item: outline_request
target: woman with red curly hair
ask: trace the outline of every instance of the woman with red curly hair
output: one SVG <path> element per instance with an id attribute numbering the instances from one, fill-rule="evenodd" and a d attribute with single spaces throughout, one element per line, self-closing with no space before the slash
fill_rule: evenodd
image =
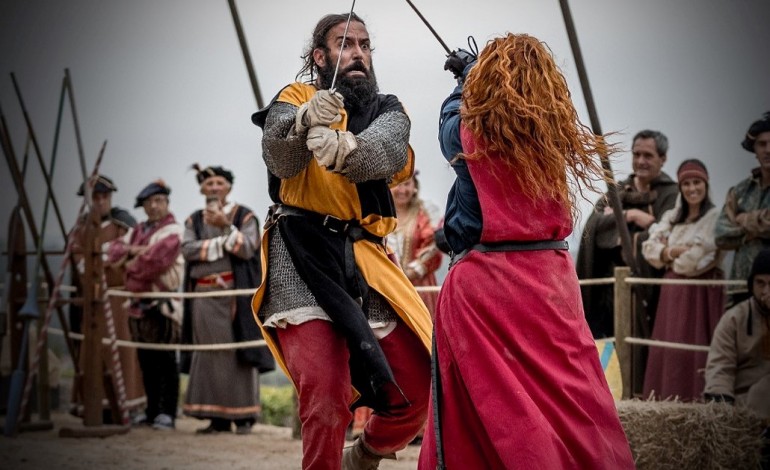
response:
<path id="1" fill-rule="evenodd" d="M 440 133 L 442 151 L 458 176 L 448 197 L 444 231 L 455 256 L 438 300 L 434 336 L 438 377 L 427 430 L 421 451 L 419 469 L 434 469 L 441 459 L 448 469 L 465 468 L 505 469 L 516 468 L 634 468 L 632 456 L 601 367 L 594 342 L 585 320 L 575 268 L 565 241 L 572 231 L 577 202 L 568 181 L 595 191 L 592 181 L 604 179 L 597 157 L 610 149 L 579 120 L 565 80 L 546 45 L 532 36 L 510 34 L 490 41 L 474 64 L 457 64 L 451 55 L 446 68 L 455 72 L 460 84 L 442 106 Z"/>

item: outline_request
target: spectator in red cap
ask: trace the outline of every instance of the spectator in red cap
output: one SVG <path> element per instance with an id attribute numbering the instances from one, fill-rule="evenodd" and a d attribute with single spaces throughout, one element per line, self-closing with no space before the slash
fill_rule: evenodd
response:
<path id="1" fill-rule="evenodd" d="M 680 193 L 674 208 L 664 213 L 660 221 L 650 227 L 648 240 L 642 244 L 643 255 L 650 264 L 658 269 L 665 269 L 664 279 L 723 279 L 723 274 L 719 267 L 722 256 L 714 241 L 714 228 L 719 212 L 709 197 L 709 176 L 705 165 L 697 159 L 688 159 L 681 164 L 677 173 Z M 651 339 L 688 344 L 709 345 L 715 326 L 724 312 L 724 290 L 722 286 L 686 285 L 662 285 Z M 701 371 L 706 365 L 706 352 L 651 347 L 649 352 L 644 383 L 644 395 L 663 399 L 674 396 L 684 401 L 700 400 L 705 380 Z"/>

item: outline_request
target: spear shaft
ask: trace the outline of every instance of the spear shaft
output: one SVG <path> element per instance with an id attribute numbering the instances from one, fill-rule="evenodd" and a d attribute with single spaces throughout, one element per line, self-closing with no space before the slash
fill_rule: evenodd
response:
<path id="1" fill-rule="evenodd" d="M 232 16 L 242 53 L 249 77 L 251 85 L 255 98 L 258 109 L 262 109 L 264 106 L 262 95 L 259 86 L 246 39 L 238 11 L 234 0 L 228 0 L 229 6 Z"/>
<path id="2" fill-rule="evenodd" d="M 586 104 L 593 133 L 598 136 L 603 135 L 598 116 L 585 65 L 568 2 L 568 0 L 559 0 L 564 21 L 578 74 L 579 79 Z M 610 177 L 612 182 L 607 182 L 607 193 L 608 201 L 612 209 L 620 239 L 623 256 L 626 265 L 630 267 L 633 273 L 638 273 L 637 264 L 633 255 L 633 248 L 629 231 L 623 213 L 622 208 L 609 158 L 606 153 L 600 153 L 601 164 L 606 176 Z"/>

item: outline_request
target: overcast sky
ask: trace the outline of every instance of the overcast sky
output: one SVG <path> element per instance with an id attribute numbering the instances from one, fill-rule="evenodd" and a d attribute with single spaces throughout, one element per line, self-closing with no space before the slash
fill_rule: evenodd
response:
<path id="1" fill-rule="evenodd" d="M 113 201 L 142 218 L 141 209 L 132 209 L 135 195 L 148 182 L 161 176 L 172 186 L 171 207 L 180 221 L 203 204 L 190 164 L 220 164 L 235 171 L 234 199 L 253 208 L 262 220 L 269 202 L 260 145 L 261 131 L 249 122 L 256 106 L 226 0 L 0 0 L 0 103 L 9 125 L 16 155 L 20 161 L 27 133 L 9 73 L 16 74 L 46 162 L 50 161 L 60 89 L 65 67 L 71 71 L 88 167 L 92 166 L 103 140 L 109 140 L 102 169 L 120 188 Z M 615 139 L 628 149 L 632 135 L 642 128 L 660 129 L 670 137 L 671 147 L 665 168 L 673 177 L 678 163 L 695 156 L 706 162 L 712 176 L 712 196 L 720 207 L 728 188 L 746 176 L 757 161 L 739 145 L 749 124 L 770 108 L 770 63 L 766 49 L 770 41 L 770 2 L 763 0 L 580 0 L 571 5 L 603 131 L 619 133 Z M 382 92 L 399 95 L 412 119 L 412 138 L 423 188 L 422 197 L 443 208 L 453 176 L 440 154 L 436 137 L 439 106 L 455 84 L 451 74 L 443 70 L 445 52 L 405 1 L 358 0 L 355 11 L 366 21 L 375 49 L 373 61 Z M 548 43 L 567 78 L 582 119 L 589 121 L 557 0 L 498 1 L 413 0 L 451 49 L 466 46 L 466 36 L 475 36 L 480 48 L 492 37 L 511 32 L 532 34 Z M 324 14 L 348 12 L 350 2 L 334 0 L 241 1 L 237 2 L 265 102 L 294 78 L 301 65 L 300 56 L 317 20 Z M 53 185 L 67 226 L 73 224 L 79 201 L 75 195 L 80 176 L 72 119 L 66 107 Z M 0 226 L 5 226 L 16 198 L 5 162 L 0 177 Z M 44 187 L 36 164 L 31 164 L 27 180 L 37 218 L 42 214 Z M 625 151 L 613 164 L 619 178 L 630 172 L 629 154 Z M 50 248 L 62 247 L 60 230 L 49 222 Z M 5 250 L 6 230 L 2 229 L 0 239 Z"/>

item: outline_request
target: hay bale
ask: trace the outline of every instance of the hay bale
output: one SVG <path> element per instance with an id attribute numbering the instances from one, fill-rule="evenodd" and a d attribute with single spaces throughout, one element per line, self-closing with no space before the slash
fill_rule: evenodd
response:
<path id="1" fill-rule="evenodd" d="M 696 469 L 759 469 L 763 441 L 760 435 L 763 428 L 762 420 L 746 409 L 718 403 L 684 403 L 676 401 L 654 401 L 624 400 L 617 403 L 618 412 L 629 441 L 634 458 L 638 469 L 673 470 Z"/>

